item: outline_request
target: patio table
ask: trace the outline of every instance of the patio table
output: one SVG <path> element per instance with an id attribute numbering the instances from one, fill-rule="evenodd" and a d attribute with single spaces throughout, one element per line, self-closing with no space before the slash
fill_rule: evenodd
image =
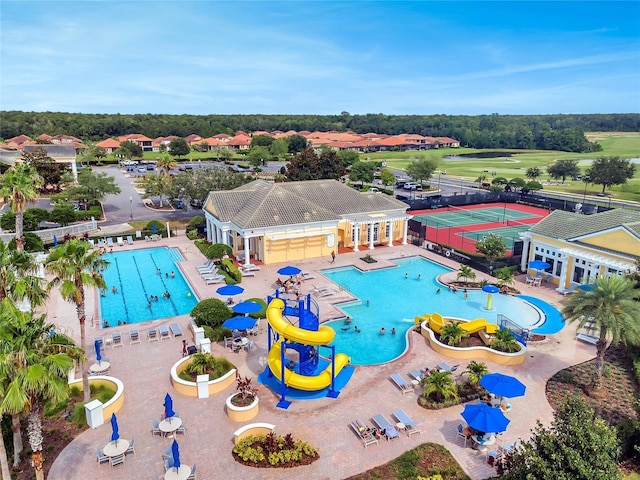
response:
<path id="1" fill-rule="evenodd" d="M 162 420 L 159 424 L 159 428 L 165 435 L 169 435 L 174 433 L 182 424 L 182 419 L 178 417 L 173 417 L 166 419 Z"/>
<path id="2" fill-rule="evenodd" d="M 191 467 L 186 465 L 181 465 L 178 469 L 172 467 L 165 473 L 164 480 L 186 480 L 189 476 L 191 472 Z"/>
<path id="3" fill-rule="evenodd" d="M 102 361 L 98 363 L 97 362 L 90 365 L 89 369 L 91 373 L 99 374 L 108 371 L 110 368 L 110 362 L 104 361 Z"/>
<path id="4" fill-rule="evenodd" d="M 110 457 L 114 457 L 122 454 L 126 452 L 130 445 L 129 441 L 124 439 L 120 439 L 116 441 L 111 441 L 104 446 L 103 451 L 104 455 Z"/>

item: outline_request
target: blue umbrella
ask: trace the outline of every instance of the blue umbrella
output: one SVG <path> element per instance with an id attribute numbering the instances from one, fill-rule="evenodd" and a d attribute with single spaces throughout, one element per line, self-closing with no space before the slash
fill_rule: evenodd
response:
<path id="1" fill-rule="evenodd" d="M 254 327 L 256 323 L 256 319 L 246 316 L 237 316 L 228 319 L 223 322 L 222 326 L 231 330 L 245 330 Z"/>
<path id="2" fill-rule="evenodd" d="M 487 433 L 497 433 L 505 431 L 510 421 L 499 408 L 490 407 L 484 402 L 479 404 L 466 404 L 462 414 L 463 418 L 471 428 Z"/>
<path id="3" fill-rule="evenodd" d="M 155 223 L 153 223 L 152 226 L 152 234 L 155 235 L 157 231 L 157 228 Z"/>
<path id="4" fill-rule="evenodd" d="M 166 418 L 170 418 L 174 416 L 176 414 L 175 413 L 172 408 L 172 400 L 171 396 L 167 393 L 165 397 L 164 403 L 165 411 L 165 416 Z"/>
<path id="5" fill-rule="evenodd" d="M 488 391 L 498 396 L 511 398 L 512 397 L 524 396 L 527 387 L 521 382 L 517 378 L 499 373 L 489 374 L 483 375 L 479 383 Z"/>
<path id="6" fill-rule="evenodd" d="M 96 353 L 96 358 L 99 364 L 102 359 L 101 352 L 101 348 L 99 340 L 95 340 L 94 345 Z"/>
<path id="7" fill-rule="evenodd" d="M 177 470 L 181 467 L 180 459 L 179 446 L 176 440 L 174 439 L 171 447 L 173 459 L 173 465 L 176 469 Z"/>
<path id="8" fill-rule="evenodd" d="M 278 274 L 286 276 L 291 276 L 300 274 L 302 272 L 299 268 L 292 266 L 285 266 L 287 267 L 283 267 L 278 270 L 277 271 Z"/>
<path id="9" fill-rule="evenodd" d="M 579 289 L 585 292 L 589 292 L 594 290 L 598 287 L 597 286 L 596 284 L 583 284 L 578 286 Z"/>
<path id="10" fill-rule="evenodd" d="M 57 237 L 55 234 L 53 237 L 53 241 L 54 247 L 57 246 L 58 246 L 58 242 Z"/>
<path id="11" fill-rule="evenodd" d="M 256 312 L 262 309 L 262 305 L 252 302 L 246 301 L 233 306 L 232 309 L 235 313 L 243 314 L 247 314 Z"/>
<path id="12" fill-rule="evenodd" d="M 115 413 L 112 413 L 112 415 L 110 421 L 112 427 L 112 431 L 111 440 L 116 442 L 119 438 L 118 426 L 117 419 Z"/>
<path id="13" fill-rule="evenodd" d="M 219 295 L 226 296 L 232 296 L 240 294 L 244 292 L 244 288 L 241 287 L 236 285 L 224 285 L 226 286 L 219 287 L 216 291 Z"/>
<path id="14" fill-rule="evenodd" d="M 531 268 L 538 270 L 545 270 L 551 267 L 552 266 L 548 263 L 541 260 L 534 260 L 529 262 L 528 266 Z"/>

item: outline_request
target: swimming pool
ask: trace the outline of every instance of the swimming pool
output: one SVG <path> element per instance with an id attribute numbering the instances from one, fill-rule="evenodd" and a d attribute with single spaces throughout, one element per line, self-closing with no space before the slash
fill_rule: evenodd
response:
<path id="1" fill-rule="evenodd" d="M 103 274 L 108 289 L 100 299 L 101 318 L 111 326 L 117 325 L 119 321 L 128 324 L 160 319 L 189 313 L 199 301 L 175 263 L 184 259 L 177 248 L 160 247 L 105 254 L 104 259 L 110 262 Z M 158 296 L 158 301 L 151 301 L 151 306 L 148 305 L 150 295 Z M 165 290 L 171 294 L 169 298 L 162 297 Z M 114 285 L 117 289 L 116 294 L 111 290 Z M 159 268 L 161 275 L 157 273 Z"/>
<path id="2" fill-rule="evenodd" d="M 399 266 L 366 272 L 350 267 L 326 270 L 322 272 L 327 278 L 349 290 L 359 300 L 336 306 L 353 320 L 347 325 L 342 319 L 326 322 L 337 331 L 334 343 L 337 351 L 345 353 L 352 358 L 352 363 L 358 365 L 370 365 L 388 362 L 401 355 L 406 350 L 406 333 L 414 324 L 414 316 L 436 312 L 446 316 L 453 316 L 467 319 L 484 318 L 491 323 L 497 323 L 497 315 L 502 314 L 524 327 L 534 328 L 544 323 L 544 315 L 540 309 L 514 296 L 493 295 L 491 311 L 486 311 L 487 294 L 478 290 L 470 290 L 466 300 L 461 290 L 454 294 L 437 282 L 436 277 L 451 270 L 421 257 L 409 257 L 393 261 Z M 383 335 L 378 334 L 383 326 L 387 332 Z M 396 329 L 396 335 L 391 334 L 392 328 Z M 355 325 L 360 329 L 360 333 L 355 331 Z"/>

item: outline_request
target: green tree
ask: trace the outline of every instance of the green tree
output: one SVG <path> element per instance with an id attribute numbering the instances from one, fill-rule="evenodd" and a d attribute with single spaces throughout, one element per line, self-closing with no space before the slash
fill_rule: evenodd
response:
<path id="1" fill-rule="evenodd" d="M 268 149 L 273 143 L 275 139 L 273 137 L 266 135 L 258 135 L 253 137 L 252 137 L 250 145 L 251 148 L 258 146 L 265 147 Z"/>
<path id="2" fill-rule="evenodd" d="M 497 258 L 504 256 L 507 246 L 502 237 L 494 233 L 490 233 L 481 240 L 476 243 L 476 251 L 484 255 L 490 263 L 490 268 L 493 269 L 493 264 Z"/>
<path id="3" fill-rule="evenodd" d="M 86 320 L 85 288 L 107 288 L 101 272 L 109 263 L 101 257 L 99 250 L 93 250 L 88 242 L 72 239 L 52 250 L 47 259 L 45 267 L 54 277 L 50 283 L 50 287 L 58 286 L 63 299 L 74 304 L 80 326 L 80 344 L 83 349 L 86 344 L 85 324 Z M 89 401 L 90 394 L 86 361 L 83 357 L 80 367 L 82 373 L 84 401 Z"/>
<path id="4" fill-rule="evenodd" d="M 190 152 L 190 148 L 188 144 L 184 138 L 174 138 L 169 142 L 168 149 L 170 154 L 179 158 L 182 156 L 187 156 Z"/>
<path id="5" fill-rule="evenodd" d="M 315 180 L 320 179 L 319 162 L 319 158 L 311 148 L 308 148 L 297 154 L 286 166 L 286 176 L 288 181 L 296 181 Z"/>
<path id="6" fill-rule="evenodd" d="M 469 279 L 474 280 L 476 277 L 476 275 L 472 268 L 466 265 L 462 264 L 461 263 L 459 271 L 457 274 L 457 279 L 463 278 L 466 284 L 467 283 Z"/>
<path id="7" fill-rule="evenodd" d="M 359 152 L 352 150 L 341 150 L 338 152 L 338 156 L 342 162 L 345 168 L 349 167 L 360 160 Z"/>
<path id="8" fill-rule="evenodd" d="M 157 159 L 156 163 L 156 167 L 160 170 L 163 175 L 168 176 L 171 169 L 177 167 L 178 164 L 176 160 L 171 157 L 168 153 L 162 153 Z"/>
<path id="9" fill-rule="evenodd" d="M 168 194 L 173 198 L 180 198 L 187 201 L 195 200 L 203 203 L 210 191 L 231 190 L 252 180 L 245 175 L 232 172 L 225 168 L 215 167 L 208 167 L 192 171 L 187 171 L 174 177 Z"/>
<path id="10" fill-rule="evenodd" d="M 494 177 L 491 183 L 493 185 L 506 185 L 508 182 L 508 180 L 504 177 Z"/>
<path id="11" fill-rule="evenodd" d="M 226 304 L 226 303 L 219 299 L 215 298 L 211 298 L 200 301 L 192 310 L 191 315 L 198 326 L 208 325 L 215 328 L 221 325 L 227 319 L 231 317 L 233 313 Z"/>
<path id="12" fill-rule="evenodd" d="M 528 167 L 525 174 L 526 177 L 532 180 L 535 180 L 541 176 L 543 172 L 542 171 L 539 167 L 533 166 L 535 167 Z"/>
<path id="13" fill-rule="evenodd" d="M 349 177 L 350 181 L 355 182 L 361 182 L 361 184 L 373 182 L 376 167 L 375 163 L 371 162 L 358 161 L 352 164 L 349 173 Z"/>
<path id="14" fill-rule="evenodd" d="M 43 185 L 43 180 L 33 167 L 23 163 L 18 163 L 9 168 L 0 178 L 0 195 L 6 203 L 11 204 L 11 211 L 16 215 L 16 222 L 15 229 L 17 250 L 23 250 L 23 219 L 27 204 L 34 201 L 38 195 L 38 189 Z"/>
<path id="15" fill-rule="evenodd" d="M 46 314 L 35 317 L 32 312 L 22 312 L 6 299 L 0 305 L 0 337 L 2 341 L 0 349 L 0 377 L 4 394 L 0 407 L 0 411 L 16 416 L 28 414 L 28 436 L 32 454 L 32 461 L 37 479 L 44 479 L 42 443 L 43 438 L 41 426 L 42 408 L 46 401 L 59 402 L 67 397 L 67 376 L 74 363 L 74 358 L 81 358 L 82 354 L 69 338 L 63 335 L 51 335 L 54 325 L 45 323 Z"/>
<path id="16" fill-rule="evenodd" d="M 395 175 L 389 169 L 385 168 L 383 168 L 380 173 L 380 179 L 383 185 L 387 186 L 392 185 L 395 183 L 396 179 Z"/>
<path id="17" fill-rule="evenodd" d="M 543 185 L 540 182 L 536 181 L 530 181 L 528 182 L 527 182 L 523 190 L 524 191 L 528 192 L 529 191 L 538 191 L 543 189 Z"/>
<path id="18" fill-rule="evenodd" d="M 631 163 L 631 160 L 618 157 L 605 157 L 596 159 L 586 173 L 591 183 L 603 186 L 602 193 L 604 193 L 606 188 L 615 185 L 620 185 L 626 183 L 628 179 L 633 178 L 635 171 L 635 165 Z"/>
<path id="19" fill-rule="evenodd" d="M 274 139 L 269 148 L 269 152 L 273 158 L 282 159 L 286 158 L 288 151 L 288 145 L 284 137 L 279 139 Z"/>
<path id="20" fill-rule="evenodd" d="M 515 276 L 513 270 L 507 266 L 499 268 L 494 271 L 494 275 L 499 281 L 499 285 L 513 285 L 515 282 Z"/>
<path id="21" fill-rule="evenodd" d="M 523 188 L 527 185 L 526 184 L 525 180 L 519 177 L 515 177 L 509 181 L 509 185 L 516 188 Z"/>
<path id="22" fill-rule="evenodd" d="M 50 185 L 59 188 L 60 181 L 63 172 L 68 171 L 68 167 L 63 164 L 57 163 L 50 157 L 45 149 L 41 147 L 37 147 L 32 152 L 23 152 L 22 157 L 23 161 L 35 169 L 42 179 L 42 188 Z"/>
<path id="23" fill-rule="evenodd" d="M 300 135 L 295 134 L 287 137 L 286 139 L 288 143 L 288 152 L 292 154 L 297 154 L 304 151 L 308 146 L 306 138 Z"/>
<path id="24" fill-rule="evenodd" d="M 473 385 L 478 385 L 483 376 L 489 373 L 487 365 L 483 362 L 473 360 L 467 365 L 467 369 L 462 373 L 466 375 L 466 380 L 468 384 Z"/>
<path id="25" fill-rule="evenodd" d="M 338 154 L 332 150 L 321 152 L 318 162 L 319 179 L 332 179 L 337 180 L 341 177 L 346 174 L 346 170 L 342 161 Z"/>
<path id="26" fill-rule="evenodd" d="M 418 160 L 409 164 L 406 169 L 408 176 L 413 180 L 421 183 L 430 179 L 437 168 L 438 168 L 439 160 L 432 156 L 430 157 L 422 157 Z"/>
<path id="27" fill-rule="evenodd" d="M 544 427 L 539 420 L 530 439 L 524 442 L 513 452 L 507 455 L 505 461 L 499 465 L 498 474 L 506 480 L 552 479 L 559 480 L 616 480 L 621 478 L 617 466 L 620 450 L 615 428 L 596 415 L 594 410 L 582 399 L 574 395 L 569 397 L 554 414 L 554 418 L 549 428 Z"/>
<path id="28" fill-rule="evenodd" d="M 564 159 L 559 159 L 552 164 L 547 167 L 547 172 L 550 177 L 554 179 L 561 179 L 563 184 L 564 184 L 567 177 L 573 178 L 580 174 L 580 169 L 578 165 L 578 160 Z"/>
<path id="29" fill-rule="evenodd" d="M 258 167 L 262 165 L 266 165 L 271 156 L 267 147 L 263 146 L 256 146 L 251 148 L 246 158 L 251 165 L 255 167 Z"/>
<path id="30" fill-rule="evenodd" d="M 520 350 L 520 346 L 517 340 L 513 334 L 509 329 L 505 328 L 501 328 L 495 333 L 495 337 L 491 345 L 491 348 L 502 352 L 508 352 L 506 353 L 516 352 Z"/>
<path id="31" fill-rule="evenodd" d="M 170 192 L 173 179 L 170 176 L 154 173 L 144 177 L 141 182 L 141 186 L 146 190 L 142 198 L 149 198 L 155 196 L 159 196 L 159 207 L 162 208 L 164 199 L 168 192 Z"/>
<path id="32" fill-rule="evenodd" d="M 440 336 L 440 340 L 442 343 L 446 343 L 451 346 L 458 344 L 461 340 L 469 335 L 467 331 L 463 329 L 460 321 L 456 321 L 447 323 L 443 326 L 441 335 Z"/>
<path id="33" fill-rule="evenodd" d="M 437 401 L 441 401 L 457 397 L 457 390 L 453 376 L 450 371 L 442 371 L 432 370 L 429 375 L 421 380 L 421 384 L 425 389 L 423 395 L 424 399 L 432 398 Z"/>
<path id="34" fill-rule="evenodd" d="M 114 152 L 116 155 L 120 155 L 130 160 L 134 158 L 143 158 L 143 151 L 141 146 L 137 143 L 131 140 L 127 140 L 120 143 L 120 147 Z"/>
<path id="35" fill-rule="evenodd" d="M 572 323 L 578 321 L 578 328 L 582 328 L 586 322 L 593 322 L 599 330 L 599 337 L 596 343 L 596 353 L 592 384 L 594 389 L 602 387 L 602 370 L 606 351 L 611 344 L 623 343 L 640 344 L 640 302 L 640 291 L 635 289 L 635 282 L 620 276 L 613 275 L 609 277 L 600 277 L 594 281 L 594 288 L 587 291 L 579 289 L 568 298 L 562 311 L 565 319 Z"/>
<path id="36" fill-rule="evenodd" d="M 73 206 L 68 203 L 57 203 L 54 207 L 49 216 L 50 221 L 57 223 L 62 226 L 70 225 L 68 224 L 75 222 L 76 218 L 75 212 Z"/>
<path id="37" fill-rule="evenodd" d="M 121 193 L 119 186 L 115 183 L 115 179 L 104 172 L 94 172 L 90 169 L 81 169 L 78 174 L 78 179 L 77 183 L 73 183 L 72 179 L 68 178 L 68 183 L 64 192 L 56 197 L 68 200 L 76 200 L 83 203 L 87 209 L 91 205 L 95 205 L 102 201 L 104 201 L 107 195 L 112 195 Z"/>
<path id="38" fill-rule="evenodd" d="M 37 308 L 44 305 L 48 297 L 48 293 L 43 287 L 43 278 L 37 275 L 38 269 L 38 265 L 33 256 L 25 252 L 11 249 L 0 239 L 0 301 L 8 298 L 15 304 L 26 300 L 32 308 Z"/>

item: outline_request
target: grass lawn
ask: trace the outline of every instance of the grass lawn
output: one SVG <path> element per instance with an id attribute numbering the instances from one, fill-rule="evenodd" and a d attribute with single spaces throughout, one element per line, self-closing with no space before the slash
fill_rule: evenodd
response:
<path id="1" fill-rule="evenodd" d="M 404 453 L 388 463 L 351 477 L 346 480 L 394 480 L 415 479 L 419 476 L 427 477 L 438 474 L 442 476 L 442 480 L 468 480 L 469 478 L 446 448 L 440 445 L 431 443 L 426 443 Z"/>

